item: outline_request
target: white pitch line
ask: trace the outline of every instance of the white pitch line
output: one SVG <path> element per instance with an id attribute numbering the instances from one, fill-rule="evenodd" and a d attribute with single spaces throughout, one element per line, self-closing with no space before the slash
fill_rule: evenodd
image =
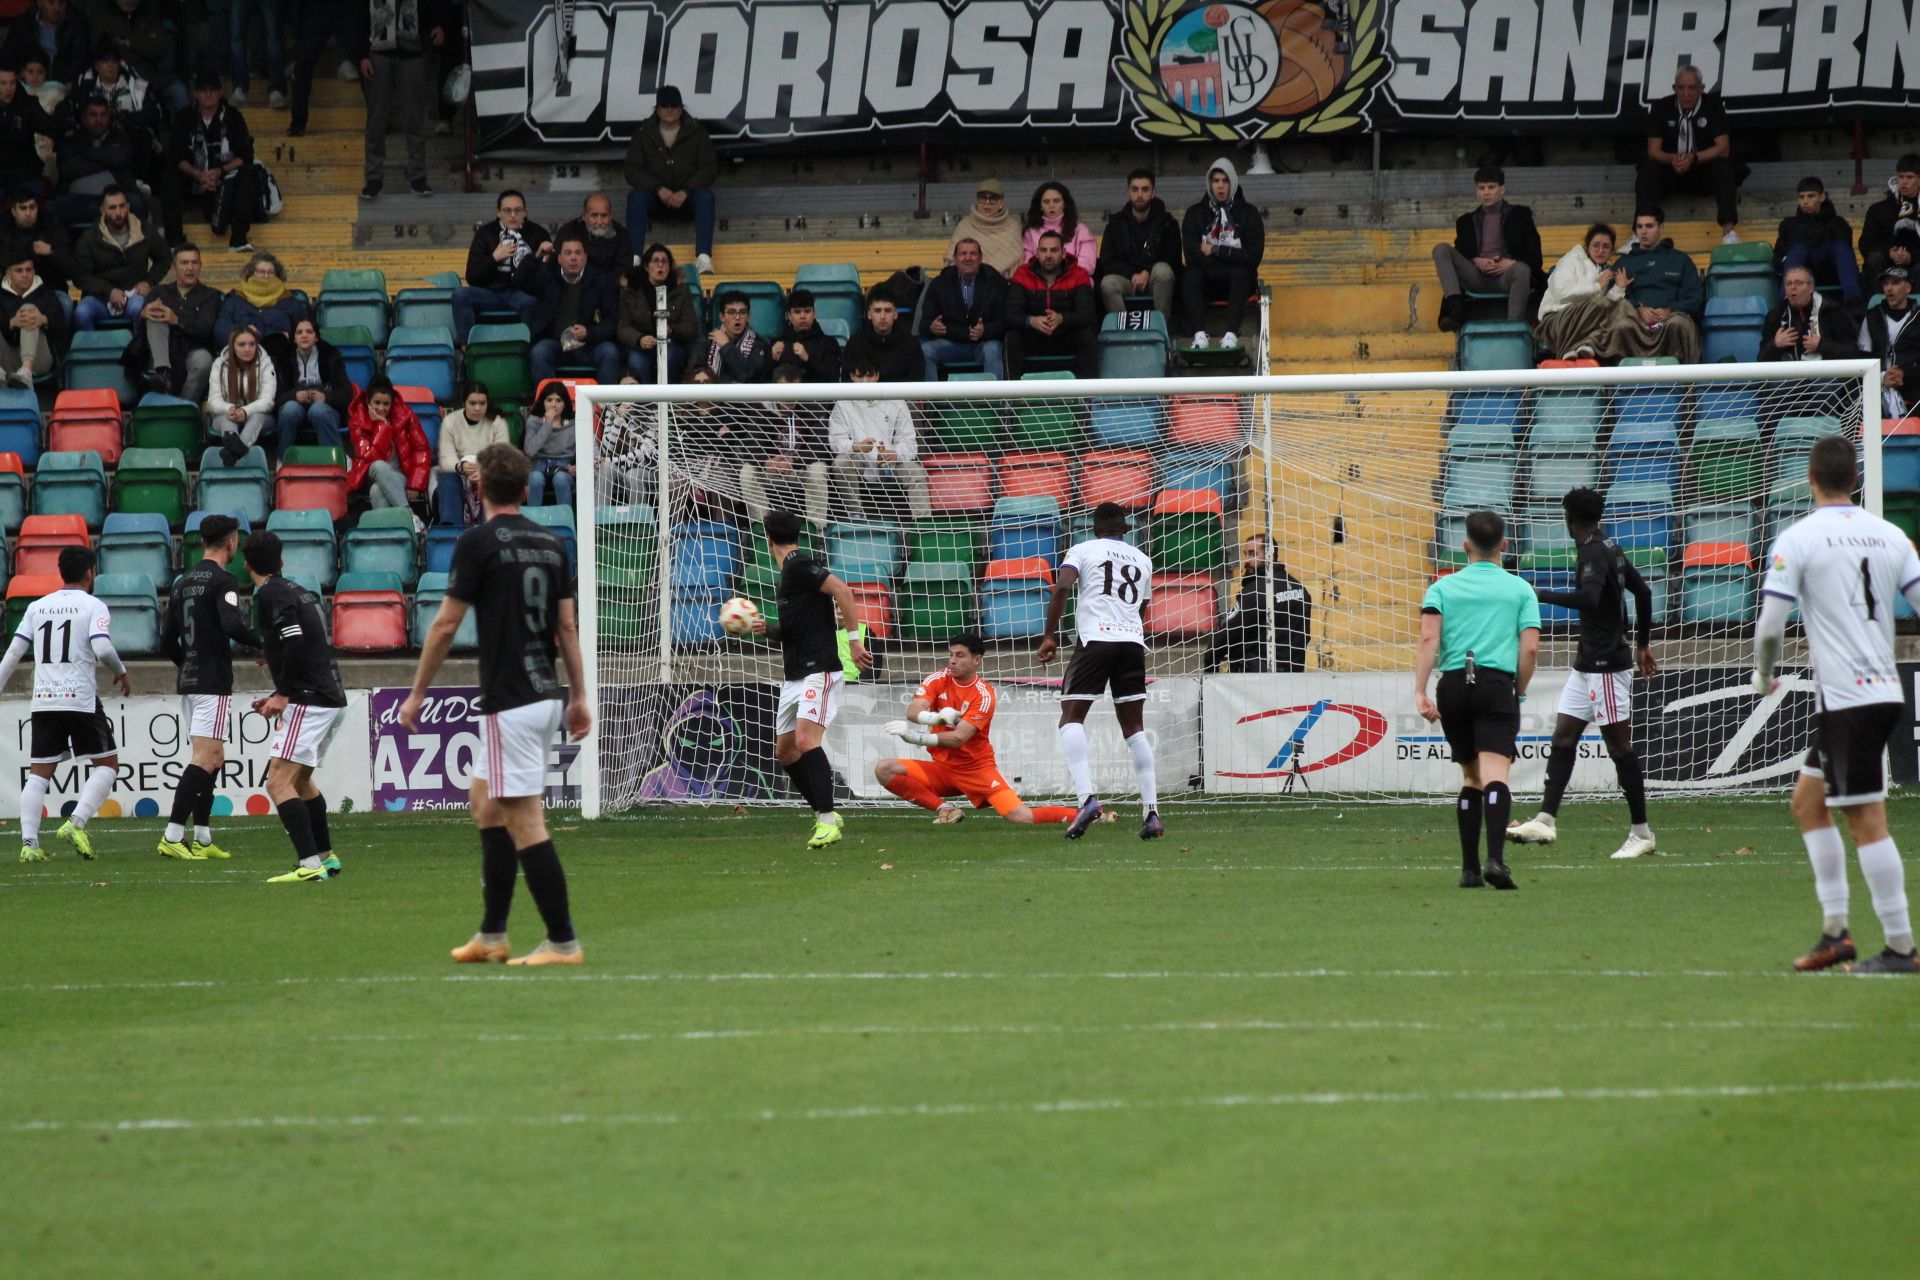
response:
<path id="1" fill-rule="evenodd" d="M 157 1117 L 80 1121 L 40 1119 L 0 1122 L 0 1131 L 12 1134 L 147 1133 L 293 1129 L 464 1128 L 499 1125 L 527 1128 L 601 1128 L 711 1124 L 989 1117 L 1015 1115 L 1068 1115 L 1106 1112 L 1235 1109 L 1273 1109 L 1367 1105 L 1498 1104 L 1557 1102 L 1648 1102 L 1755 1099 L 1791 1096 L 1920 1092 L 1920 1079 L 1704 1085 L 1430 1091 L 1336 1091 L 1246 1094 L 1170 1099 L 1110 1098 L 868 1105 L 791 1109 L 771 1108 L 724 1115 L 687 1115 L 680 1113 L 565 1113 L 537 1116 L 441 1115 L 252 1116 L 203 1118 Z"/>

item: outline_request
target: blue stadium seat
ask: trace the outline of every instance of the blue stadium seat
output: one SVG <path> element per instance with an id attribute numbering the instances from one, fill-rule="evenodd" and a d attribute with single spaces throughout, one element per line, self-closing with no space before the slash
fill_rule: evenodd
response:
<path id="1" fill-rule="evenodd" d="M 322 330 L 358 326 L 367 329 L 376 348 L 385 346 L 390 330 L 389 301 L 384 289 L 327 289 L 323 287 L 315 313 L 315 322 Z"/>
<path id="2" fill-rule="evenodd" d="M 113 513 L 106 516 L 96 548 L 99 558 L 99 574 L 144 574 L 157 588 L 169 584 L 173 577 L 173 551 L 170 525 L 165 516 L 155 513 Z"/>
<path id="3" fill-rule="evenodd" d="M 573 507 L 549 504 L 540 506 L 530 506 L 523 508 L 522 513 L 525 517 L 550 529 L 562 542 L 567 564 L 567 574 L 570 579 L 577 577 L 577 537 Z"/>
<path id="4" fill-rule="evenodd" d="M 450 332 L 455 326 L 452 304 L 453 288 L 424 287 L 403 289 L 394 294 L 392 308 L 392 322 L 394 326 L 420 326 L 445 328 Z"/>
<path id="5" fill-rule="evenodd" d="M 1606 521 L 1608 531 L 1624 550 L 1651 549 L 1671 557 L 1675 539 L 1675 512 L 1672 488 L 1665 484 L 1646 482 L 1615 483 L 1606 493 Z"/>
<path id="6" fill-rule="evenodd" d="M 102 526 L 107 510 L 107 485 L 104 467 L 98 454 L 75 452 L 49 452 L 42 455 L 35 471 L 33 485 L 33 513 L 39 515 L 78 514 L 84 517 L 89 527 L 96 528 Z"/>
<path id="7" fill-rule="evenodd" d="M 1165 489 L 1211 489 L 1219 494 L 1223 509 L 1230 513 L 1238 510 L 1244 501 L 1246 488 L 1236 447 L 1187 446 L 1169 449 L 1159 466 L 1158 487 Z"/>
<path id="8" fill-rule="evenodd" d="M 898 526 L 877 522 L 842 522 L 828 525 L 826 541 L 826 560 L 833 572 L 847 582 L 874 582 L 892 586 L 904 562 L 904 538 Z"/>
<path id="9" fill-rule="evenodd" d="M 1051 568 L 1045 559 L 1038 558 L 990 561 L 981 586 L 981 624 L 983 636 L 988 639 L 1017 639 L 1035 636 L 1043 633 L 1052 584 Z"/>
<path id="10" fill-rule="evenodd" d="M 284 575 L 306 584 L 316 591 L 332 589 L 338 577 L 336 531 L 330 515 L 326 510 L 274 510 L 265 525 L 282 540 Z"/>
<path id="11" fill-rule="evenodd" d="M 467 526 L 453 525 L 433 525 L 427 529 L 424 547 L 424 573 L 450 573 L 454 550 L 459 538 L 466 530 Z"/>
<path id="12" fill-rule="evenodd" d="M 1466 495 L 1479 495 L 1468 506 L 1486 505 L 1503 507 L 1509 505 L 1517 470 L 1518 455 L 1512 448 L 1504 450 L 1489 450 L 1451 454 L 1446 461 L 1443 473 L 1443 491 L 1464 499 Z"/>
<path id="13" fill-rule="evenodd" d="M 995 502 L 989 533 L 989 560 L 1009 560 L 1038 556 L 1050 562 L 1059 557 L 1063 530 L 1060 505 L 1052 496 L 1002 497 Z"/>
<path id="14" fill-rule="evenodd" d="M 195 498 L 197 508 L 209 511 L 224 511 L 244 516 L 250 525 L 263 524 L 268 517 L 270 485 L 265 452 L 257 443 L 230 468 L 224 463 L 219 445 L 207 448 L 201 456 Z"/>
<path id="15" fill-rule="evenodd" d="M 669 581 L 677 600 L 683 590 L 725 591 L 738 571 L 739 551 L 732 528 L 719 523 L 694 521 L 674 535 L 670 547 Z"/>
<path id="16" fill-rule="evenodd" d="M 1543 389 L 1534 400 L 1528 443 L 1530 448 L 1575 449 L 1586 451 L 1596 448 L 1602 432 L 1607 406 L 1607 399 L 1603 388 Z"/>
<path id="17" fill-rule="evenodd" d="M 1530 503 L 1543 504 L 1558 503 L 1568 491 L 1574 488 L 1595 486 L 1599 479 L 1599 456 L 1591 452 L 1553 450 L 1529 453 L 1529 476 L 1526 499 Z"/>
<path id="18" fill-rule="evenodd" d="M 1100 397 L 1090 405 L 1090 431 L 1095 447 L 1103 449 L 1146 447 L 1158 447 L 1164 432 L 1165 403 L 1156 398 L 1114 398 Z"/>
<path id="19" fill-rule="evenodd" d="M 417 580 L 417 539 L 412 512 L 404 508 L 376 508 L 366 512 L 352 531 L 348 532 L 342 545 L 343 576 L 371 572 L 392 573 L 397 577 L 403 590 Z"/>
<path id="20" fill-rule="evenodd" d="M 416 586 L 413 607 L 412 643 L 417 647 L 424 646 L 427 631 L 438 612 L 447 590 L 448 576 L 445 572 L 422 573 Z M 477 649 L 477 613 L 470 608 L 463 617 L 456 631 L 452 647 L 452 652 L 467 652 Z"/>
<path id="21" fill-rule="evenodd" d="M 159 602 L 155 583 L 144 573 L 102 573 L 96 576 L 91 593 L 109 608 L 111 639 L 116 650 L 123 655 L 139 656 L 158 652 L 160 643 L 160 621 Z"/>
<path id="22" fill-rule="evenodd" d="M 1708 301 L 1702 323 L 1703 344 L 1702 361 L 1706 363 L 1751 362 L 1758 360 L 1764 318 L 1770 305 L 1767 296 L 1740 295 L 1731 297 L 1715 297 Z"/>
<path id="23" fill-rule="evenodd" d="M 1751 547 L 1755 542 L 1757 529 L 1755 508 L 1751 502 L 1734 502 L 1689 507 L 1680 513 L 1683 545 L 1698 543 L 1738 543 Z"/>
<path id="24" fill-rule="evenodd" d="M 456 358 L 452 328 L 403 326 L 392 329 L 387 345 L 385 370 L 387 378 L 397 386 L 403 385 L 423 387 L 429 391 L 435 404 L 452 404 L 455 398 Z"/>

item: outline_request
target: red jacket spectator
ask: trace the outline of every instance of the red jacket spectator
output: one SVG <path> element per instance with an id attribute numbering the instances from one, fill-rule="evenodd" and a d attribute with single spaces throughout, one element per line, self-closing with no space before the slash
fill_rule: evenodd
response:
<path id="1" fill-rule="evenodd" d="M 349 444 L 352 460 L 348 475 L 350 491 L 366 486 L 368 470 L 375 461 L 395 461 L 404 474 L 409 492 L 424 492 L 427 488 L 432 459 L 425 433 L 410 406 L 396 396 L 386 421 L 375 420 L 368 409 L 364 390 L 356 389 L 348 410 Z"/>

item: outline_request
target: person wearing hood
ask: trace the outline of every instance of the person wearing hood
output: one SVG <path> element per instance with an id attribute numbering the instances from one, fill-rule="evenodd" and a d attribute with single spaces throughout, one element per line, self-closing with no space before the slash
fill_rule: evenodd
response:
<path id="1" fill-rule="evenodd" d="M 1867 209 L 1859 239 L 1859 252 L 1863 259 L 1866 280 L 1878 280 L 1886 265 L 1897 265 L 1912 270 L 1920 264 L 1915 261 L 1916 249 L 1920 249 L 1920 153 L 1907 153 L 1898 159 L 1894 176 L 1887 182 L 1887 195 Z"/>
<path id="2" fill-rule="evenodd" d="M 1851 225 L 1838 215 L 1818 176 L 1806 176 L 1797 183 L 1797 212 L 1781 221 L 1774 248 L 1774 266 L 1777 273 L 1803 266 L 1810 268 L 1817 278 L 1823 272 L 1842 288 L 1844 300 L 1852 307 L 1863 301 L 1859 273 L 1852 245 Z"/>
<path id="3" fill-rule="evenodd" d="M 1526 320 L 1531 297 L 1543 274 L 1540 240 L 1530 207 L 1507 202 L 1504 170 L 1496 166 L 1483 166 L 1475 172 L 1477 208 L 1457 218 L 1455 242 L 1434 246 L 1433 257 L 1443 294 L 1437 326 L 1444 331 L 1458 330 L 1465 318 L 1465 290 L 1506 293 L 1509 320 Z"/>
<path id="4" fill-rule="evenodd" d="M 879 372 L 879 380 L 885 382 L 918 382 L 926 380 L 925 360 L 920 343 L 907 328 L 898 323 L 898 309 L 892 298 L 876 291 L 870 296 L 866 324 L 849 338 L 843 354 L 842 366 L 850 368 L 858 361 L 870 362 Z"/>
<path id="5" fill-rule="evenodd" d="M 1067 187 L 1056 181 L 1049 181 L 1037 187 L 1022 225 L 1022 260 L 1031 260 L 1040 235 L 1049 229 L 1062 235 L 1068 255 L 1092 276 L 1097 264 L 1098 251 L 1091 231 L 1078 217 L 1077 206 Z"/>
<path id="6" fill-rule="evenodd" d="M 1154 174 L 1148 168 L 1132 170 L 1127 179 L 1127 205 L 1110 215 L 1102 239 L 1094 273 L 1103 312 L 1114 313 L 1126 309 L 1126 297 L 1152 294 L 1154 310 L 1166 318 L 1171 329 L 1173 292 L 1182 259 L 1180 227 L 1157 194 Z"/>
<path id="7" fill-rule="evenodd" d="M 0 375 L 31 390 L 36 374 L 50 371 L 66 341 L 65 316 L 52 290 L 38 275 L 30 247 L 16 243 L 7 254 L 4 279 L 0 284 Z"/>
<path id="8" fill-rule="evenodd" d="M 1033 259 L 1014 271 L 1007 292 L 1004 350 L 1008 378 L 1017 380 L 1024 375 L 1027 358 L 1032 355 L 1071 355 L 1076 377 L 1098 377 L 1098 312 L 1091 275 L 1066 254 L 1064 239 L 1058 231 L 1046 231 L 1040 235 Z"/>
<path id="9" fill-rule="evenodd" d="M 759 383 L 767 381 L 774 369 L 767 341 L 750 327 L 751 305 L 746 295 L 737 291 L 727 291 L 718 295 L 713 303 L 719 317 L 718 325 L 694 348 L 688 367 L 708 367 L 720 383 Z"/>
<path id="10" fill-rule="evenodd" d="M 1787 269 L 1783 279 L 1784 295 L 1771 309 L 1762 324 L 1762 334 L 1756 359 L 1763 362 L 1819 360 L 1830 353 L 1843 357 L 1855 354 L 1851 321 L 1843 318 L 1836 333 L 1823 333 L 1823 326 L 1832 319 L 1822 314 L 1825 301 L 1817 290 L 1812 267 L 1797 265 Z"/>
<path id="11" fill-rule="evenodd" d="M 949 243 L 943 264 L 950 265 L 954 262 L 954 248 L 963 240 L 972 239 L 981 246 L 984 262 L 1003 276 L 1010 275 L 1023 261 L 1021 227 L 1006 208 L 1004 187 L 998 180 L 989 178 L 978 183 L 973 207 L 959 220 Z"/>
<path id="12" fill-rule="evenodd" d="M 1920 403 L 1920 320 L 1915 317 L 1920 311 L 1910 299 L 1911 284 L 1909 268 L 1893 265 L 1884 268 L 1878 282 L 1883 300 L 1870 310 L 1858 334 L 1857 349 L 1877 360 L 1882 366 L 1882 415 L 1893 418 L 1909 416 Z"/>
<path id="13" fill-rule="evenodd" d="M 1183 300 L 1189 322 L 1194 328 L 1194 348 L 1205 348 L 1210 343 L 1205 328 L 1205 303 L 1209 296 L 1224 296 L 1226 305 L 1220 345 L 1229 348 L 1238 346 L 1238 331 L 1264 255 L 1265 228 L 1259 210 L 1243 197 L 1237 172 L 1229 159 L 1222 157 L 1209 166 L 1205 196 L 1188 209 L 1181 226 L 1186 265 L 1182 281 Z"/>

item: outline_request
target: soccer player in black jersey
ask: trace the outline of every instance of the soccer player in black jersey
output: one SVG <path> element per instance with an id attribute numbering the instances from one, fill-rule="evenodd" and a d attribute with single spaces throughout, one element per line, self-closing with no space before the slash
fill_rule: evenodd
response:
<path id="1" fill-rule="evenodd" d="M 763 522 L 770 553 L 781 571 L 777 593 L 779 626 L 771 627 L 756 617 L 754 631 L 781 644 L 783 664 L 783 681 L 776 718 L 776 757 L 801 795 L 814 810 L 816 821 L 807 848 L 819 848 L 842 839 L 842 820 L 835 807 L 830 763 L 821 745 L 825 729 L 837 714 L 844 677 L 838 645 L 838 631 L 856 632 L 859 625 L 855 599 L 849 586 L 823 564 L 799 552 L 800 516 L 778 508 L 769 512 Z M 848 653 L 861 669 L 871 668 L 872 658 L 859 639 L 850 639 Z"/>
<path id="2" fill-rule="evenodd" d="M 271 745 L 266 788 L 294 848 L 298 864 L 290 873 L 270 878 L 269 883 L 322 883 L 341 871 L 331 850 L 325 799 L 311 779 L 343 717 L 347 701 L 320 603 L 302 586 L 279 575 L 283 564 L 281 541 L 270 530 L 251 533 L 244 548 L 266 661 L 275 692 L 252 703 L 254 711 L 278 723 Z"/>
<path id="3" fill-rule="evenodd" d="M 551 745 L 563 718 L 571 736 L 582 738 L 592 727 L 571 582 L 567 574 L 564 548 L 553 532 L 521 514 L 530 472 L 528 456 L 510 445 L 495 443 L 478 454 L 484 521 L 465 532 L 456 544 L 446 596 L 426 639 L 410 695 L 400 709 L 401 722 L 416 729 L 424 697 L 470 607 L 476 612 L 483 717 L 480 747 L 469 794 L 483 853 L 483 915 L 478 933 L 451 953 L 458 963 L 501 961 L 516 965 L 581 964 L 584 958 L 571 921 L 565 875 L 544 819 L 543 803 Z M 507 921 L 518 872 L 522 870 L 546 928 L 546 939 L 533 951 L 509 960 Z M 555 661 L 565 662 L 571 693 L 561 688 Z"/>
<path id="4" fill-rule="evenodd" d="M 1620 860 L 1655 853 L 1656 840 L 1647 822 L 1645 777 L 1642 763 L 1633 746 L 1630 718 L 1633 670 L 1650 679 L 1659 670 L 1649 644 L 1654 610 L 1651 590 L 1616 542 L 1603 533 L 1604 496 L 1590 488 L 1574 488 L 1563 497 L 1566 524 L 1579 550 L 1574 591 L 1537 591 L 1541 603 L 1575 609 L 1580 615 L 1578 647 L 1572 673 L 1564 687 L 1550 749 L 1542 807 L 1536 818 L 1510 826 L 1507 837 L 1521 843 L 1551 844 L 1557 839 L 1557 813 L 1575 765 L 1579 739 L 1590 722 L 1598 725 L 1629 808 L 1631 825 L 1626 841 L 1611 856 Z M 1628 647 L 1625 595 L 1631 592 L 1635 602 L 1634 643 Z"/>
<path id="5" fill-rule="evenodd" d="M 227 859 L 230 855 L 213 842 L 210 820 L 217 775 L 224 764 L 224 740 L 229 728 L 233 682 L 232 644 L 258 649 L 263 645 L 238 597 L 238 584 L 229 566 L 238 549 L 238 523 L 231 515 L 208 515 L 199 526 L 205 557 L 172 582 L 161 643 L 162 651 L 179 669 L 177 685 L 190 734 L 192 756 L 177 782 L 170 818 L 157 850 L 162 857 L 183 860 Z M 188 817 L 193 821 L 193 843 L 185 843 Z"/>

